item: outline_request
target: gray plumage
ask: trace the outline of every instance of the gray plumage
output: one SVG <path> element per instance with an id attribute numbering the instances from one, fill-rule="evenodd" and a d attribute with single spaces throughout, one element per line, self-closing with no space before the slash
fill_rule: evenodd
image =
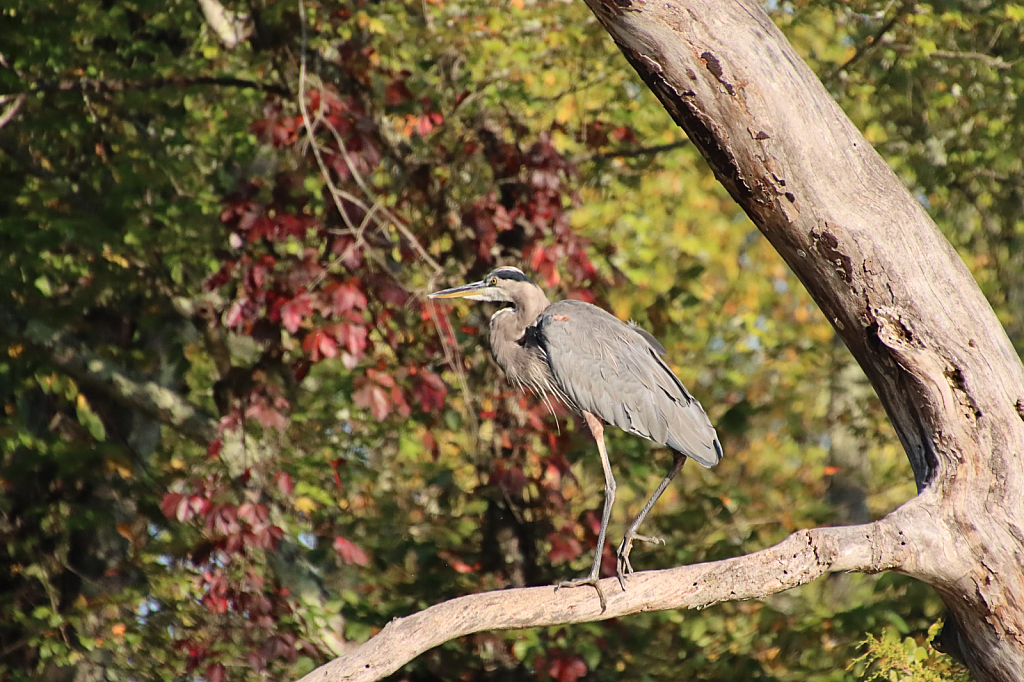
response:
<path id="1" fill-rule="evenodd" d="M 667 446 L 707 467 L 716 465 L 723 454 L 715 431 L 700 405 L 658 355 L 656 348 L 635 328 L 624 323 L 602 309 L 582 301 L 564 300 L 550 304 L 536 320 L 538 346 L 545 352 L 555 383 L 568 396 L 571 406 L 580 411 L 588 411 L 623 430 Z"/>
<path id="2" fill-rule="evenodd" d="M 666 351 L 652 335 L 634 325 L 625 323 L 602 309 L 583 301 L 565 300 L 550 303 L 538 286 L 517 268 L 504 267 L 493 270 L 483 281 L 431 294 L 431 298 L 452 298 L 513 303 L 511 307 L 498 310 L 490 320 L 490 337 L 493 356 L 512 384 L 532 390 L 547 399 L 557 399 L 583 415 L 598 444 L 606 479 L 606 501 L 594 565 L 589 577 L 564 585 L 595 584 L 604 604 L 604 596 L 597 584 L 604 538 L 616 486 L 603 442 L 603 427 L 598 419 L 671 448 L 678 454 L 669 473 L 630 528 L 619 547 L 617 574 L 624 590 L 624 575 L 633 571 L 628 559 L 633 539 L 654 541 L 635 532 L 638 526 L 688 456 L 708 468 L 716 464 L 723 454 L 715 431 L 702 408 L 660 357 Z"/>

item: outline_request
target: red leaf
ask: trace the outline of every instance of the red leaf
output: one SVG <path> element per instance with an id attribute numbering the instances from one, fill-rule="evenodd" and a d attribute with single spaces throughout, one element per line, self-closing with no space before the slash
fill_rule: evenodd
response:
<path id="1" fill-rule="evenodd" d="M 214 663 L 207 667 L 205 675 L 208 682 L 224 682 L 226 675 L 225 667 L 220 663 Z"/>
<path id="2" fill-rule="evenodd" d="M 283 324 L 288 331 L 293 334 L 298 330 L 303 318 L 308 316 L 312 313 L 311 300 L 308 294 L 303 293 L 283 305 L 281 309 L 281 319 Z"/>
<path id="3" fill-rule="evenodd" d="M 202 501 L 194 496 L 187 498 L 183 497 L 179 502 L 174 513 L 175 518 L 181 522 L 186 522 L 192 518 L 195 512 L 199 510 Z"/>
<path id="4" fill-rule="evenodd" d="M 316 362 L 324 358 L 334 358 L 337 354 L 337 346 L 335 341 L 324 330 L 319 329 L 310 333 L 303 339 L 302 348 L 309 355 L 312 362 Z"/>
<path id="5" fill-rule="evenodd" d="M 420 379 L 413 391 L 414 395 L 419 402 L 422 410 L 425 412 L 443 408 L 447 392 L 447 387 L 439 376 L 428 371 L 423 371 L 420 375 Z"/>
<path id="6" fill-rule="evenodd" d="M 376 298 L 397 307 L 405 306 L 411 296 L 398 285 L 391 282 L 385 282 L 380 287 L 378 296 Z"/>
<path id="7" fill-rule="evenodd" d="M 319 90 L 314 88 L 307 91 L 307 95 L 309 99 L 309 109 L 316 110 L 320 108 L 321 101 L 320 92 Z"/>
<path id="8" fill-rule="evenodd" d="M 285 213 L 276 214 L 275 222 L 280 231 L 283 235 L 287 235 L 299 237 L 303 237 L 306 232 L 306 228 L 310 221 L 307 219 L 301 218 Z"/>
<path id="9" fill-rule="evenodd" d="M 587 667 L 583 659 L 578 656 L 562 656 L 552 660 L 547 672 L 555 682 L 574 682 L 587 674 Z"/>
<path id="10" fill-rule="evenodd" d="M 227 328 L 232 328 L 238 325 L 243 318 L 243 312 L 244 300 L 235 300 L 230 307 L 225 316 L 224 323 Z"/>
<path id="11" fill-rule="evenodd" d="M 391 398 L 395 408 L 401 417 L 406 418 L 411 417 L 411 409 L 406 400 L 404 395 L 400 389 L 396 386 L 391 389 Z"/>
<path id="12" fill-rule="evenodd" d="M 367 377 L 374 382 L 386 388 L 394 388 L 396 385 L 394 377 L 390 375 L 380 371 L 372 369 L 367 369 Z"/>
<path id="13" fill-rule="evenodd" d="M 434 124 L 429 115 L 425 115 L 418 118 L 416 130 L 421 137 L 424 137 L 434 130 Z"/>
<path id="14" fill-rule="evenodd" d="M 353 393 L 352 397 L 353 401 L 356 406 L 364 409 L 369 408 L 372 414 L 378 421 L 382 421 L 387 417 L 391 410 L 391 404 L 386 390 L 375 383 L 367 382 L 363 387 Z"/>
<path id="15" fill-rule="evenodd" d="M 367 299 L 356 283 L 359 280 L 350 280 L 344 284 L 339 284 L 330 288 L 331 296 L 331 310 L 334 314 L 339 315 L 353 309 L 365 309 L 367 305 Z"/>
<path id="16" fill-rule="evenodd" d="M 257 505 L 251 502 L 245 502 L 237 509 L 237 517 L 252 525 L 258 522 L 259 516 Z"/>
<path id="17" fill-rule="evenodd" d="M 362 356 L 367 346 L 368 333 L 366 327 L 362 325 L 352 324 L 338 324 L 335 336 L 339 343 L 344 344 L 348 351 L 358 358 Z"/>
<path id="18" fill-rule="evenodd" d="M 335 340 L 325 334 L 321 334 L 319 342 L 319 349 L 322 355 L 327 358 L 334 358 L 337 354 L 337 348 Z"/>
<path id="19" fill-rule="evenodd" d="M 351 541 L 338 535 L 333 542 L 334 548 L 339 554 L 341 558 L 345 563 L 366 566 L 369 562 L 369 557 L 366 552 Z"/>
<path id="20" fill-rule="evenodd" d="M 275 231 L 275 224 L 267 215 L 261 215 L 254 220 L 249 228 L 247 236 L 249 242 L 252 243 L 257 241 L 262 238 L 273 238 Z"/>
<path id="21" fill-rule="evenodd" d="M 398 106 L 411 99 L 413 95 L 406 85 L 404 79 L 397 79 L 385 87 L 385 103 L 389 106 Z"/>
<path id="22" fill-rule="evenodd" d="M 636 137 L 631 128 L 625 127 L 617 127 L 611 133 L 611 137 L 619 142 L 636 142 Z"/>
<path id="23" fill-rule="evenodd" d="M 314 362 L 319 361 L 319 341 L 318 337 L 324 333 L 320 330 L 316 330 L 307 334 L 302 341 L 302 346 L 303 352 L 310 356 L 310 359 Z"/>
<path id="24" fill-rule="evenodd" d="M 363 246 L 352 237 L 347 235 L 336 238 L 331 247 L 332 253 L 340 257 L 343 264 L 351 270 L 355 270 L 361 267 L 363 263 Z"/>
<path id="25" fill-rule="evenodd" d="M 593 510 L 587 510 L 583 515 L 582 523 L 583 523 L 585 529 L 588 530 L 592 537 L 595 538 L 598 536 L 601 523 L 600 516 Z"/>
<path id="26" fill-rule="evenodd" d="M 256 135 L 263 143 L 270 143 L 270 137 L 269 133 L 275 123 L 272 118 L 265 118 L 253 122 L 250 126 L 250 131 Z"/>
<path id="27" fill-rule="evenodd" d="M 522 491 L 526 484 L 526 478 L 522 469 L 518 466 L 513 465 L 509 466 L 506 460 L 499 460 L 494 463 L 489 482 L 497 485 L 506 493 L 512 497 L 518 496 Z"/>
<path id="28" fill-rule="evenodd" d="M 436 457 L 438 452 L 438 445 L 436 439 L 429 430 L 424 430 L 422 438 L 424 446 Z"/>
<path id="29" fill-rule="evenodd" d="M 205 291 L 212 291 L 219 288 L 229 281 L 232 273 L 237 264 L 234 260 L 229 260 L 224 263 L 217 273 L 209 278 L 204 285 Z"/>
<path id="30" fill-rule="evenodd" d="M 264 428 L 274 428 L 281 432 L 285 431 L 289 423 L 289 418 L 277 410 L 269 408 L 262 411 L 258 418 Z"/>
<path id="31" fill-rule="evenodd" d="M 184 497 L 185 496 L 180 493 L 171 492 L 166 494 L 160 504 L 162 513 L 169 519 L 175 517 L 179 504 Z"/>
<path id="32" fill-rule="evenodd" d="M 549 552 L 549 559 L 554 563 L 574 560 L 582 554 L 582 547 L 580 542 L 576 538 L 569 534 L 563 533 L 549 533 L 549 539 L 552 544 L 552 548 Z"/>
<path id="33" fill-rule="evenodd" d="M 294 487 L 293 481 L 290 475 L 285 472 L 278 472 L 275 476 L 276 483 L 281 493 L 287 496 L 292 494 Z"/>

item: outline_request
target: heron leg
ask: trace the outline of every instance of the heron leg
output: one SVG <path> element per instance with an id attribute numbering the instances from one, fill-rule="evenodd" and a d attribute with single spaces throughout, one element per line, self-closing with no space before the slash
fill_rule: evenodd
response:
<path id="1" fill-rule="evenodd" d="M 625 575 L 633 573 L 629 558 L 633 542 L 636 540 L 653 543 L 664 543 L 663 539 L 656 537 L 640 535 L 637 530 L 664 491 L 682 468 L 687 459 L 683 454 L 674 453 L 674 460 L 667 474 L 652 495 L 644 507 L 628 528 L 617 550 L 617 576 L 624 591 L 625 589 Z"/>
<path id="2" fill-rule="evenodd" d="M 612 472 L 603 437 L 603 425 L 597 417 L 589 412 L 583 411 L 583 416 L 589 428 L 597 443 L 605 479 L 605 497 L 602 517 L 594 560 L 591 571 L 587 577 L 563 582 L 556 585 L 556 589 L 563 587 L 575 587 L 583 585 L 591 585 L 597 590 L 603 612 L 606 608 L 606 599 L 599 584 L 601 564 L 608 525 L 615 497 L 616 483 Z"/>

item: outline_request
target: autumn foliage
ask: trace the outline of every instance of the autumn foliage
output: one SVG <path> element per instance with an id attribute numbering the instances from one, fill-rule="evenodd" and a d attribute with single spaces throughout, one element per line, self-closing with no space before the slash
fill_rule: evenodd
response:
<path id="1" fill-rule="evenodd" d="M 634 566 L 648 568 L 734 556 L 772 544 L 791 531 L 830 519 L 829 486 L 847 472 L 827 459 L 830 430 L 849 415 L 827 416 L 838 366 L 830 329 L 787 269 L 744 220 L 581 3 L 305 2 L 237 3 L 252 15 L 253 35 L 234 50 L 219 44 L 200 11 L 190 3 L 18 2 L 0 26 L 11 42 L 0 57 L 0 116 L 19 94 L 29 93 L 0 127 L 0 323 L 4 335 L 0 371 L 4 564 L 0 627 L 1 679 L 291 679 L 364 640 L 393 618 L 468 592 L 557 582 L 584 572 L 596 540 L 603 482 L 591 441 L 564 410 L 510 388 L 488 355 L 488 306 L 435 307 L 424 294 L 480 277 L 497 264 L 519 265 L 553 296 L 592 301 L 651 330 L 669 349 L 668 360 L 707 408 L 723 439 L 727 455 L 715 473 L 685 472 L 649 521 L 667 546 L 633 553 Z M 722 605 L 689 620 L 668 613 L 569 629 L 483 635 L 447 645 L 410 664 L 400 679 L 535 679 L 565 682 L 618 675 L 670 679 L 854 679 L 835 667 L 836 651 L 855 651 L 866 628 L 920 638 L 938 616 L 937 601 L 921 586 L 889 576 L 775 602 Z M 864 399 L 856 429 L 878 470 L 864 492 L 864 508 L 881 515 L 914 492 L 906 464 L 876 402 Z M 670 459 L 640 439 L 608 432 L 620 486 L 612 537 L 635 512 Z M 809 45 L 844 45 L 863 31 L 845 4 L 822 1 L 795 15 L 778 12 Z M 883 116 L 863 90 L 850 91 L 867 127 Z M 891 139 L 914 132 L 910 115 L 892 118 Z M 822 49 L 820 71 L 842 59 Z"/>

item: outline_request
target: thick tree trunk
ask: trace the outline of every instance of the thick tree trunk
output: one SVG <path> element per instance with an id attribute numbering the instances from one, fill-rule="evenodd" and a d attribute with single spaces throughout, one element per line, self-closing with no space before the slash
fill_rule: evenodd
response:
<path id="1" fill-rule="evenodd" d="M 919 512 L 901 517 L 901 543 L 912 549 L 895 569 L 934 585 L 952 612 L 941 642 L 968 665 L 978 680 L 1021 681 L 1024 671 L 1024 369 L 995 316 L 961 260 L 918 204 L 830 97 L 756 1 L 749 0 L 586 0 L 636 70 L 704 155 L 717 176 L 804 283 L 873 383 L 908 453 L 919 489 Z"/>

